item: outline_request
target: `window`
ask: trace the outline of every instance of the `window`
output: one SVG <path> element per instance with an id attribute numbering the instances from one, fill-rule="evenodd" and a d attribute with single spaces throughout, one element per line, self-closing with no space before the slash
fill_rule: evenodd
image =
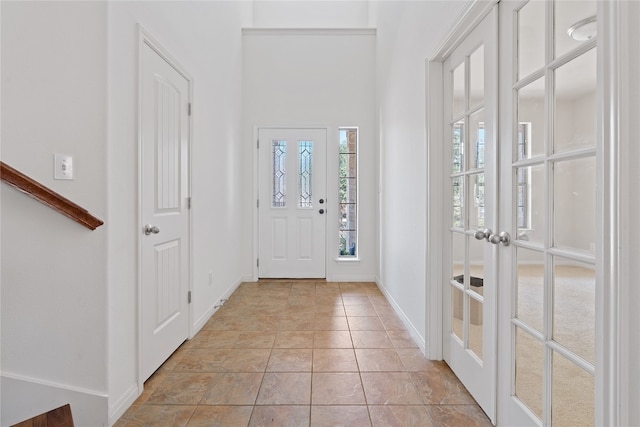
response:
<path id="1" fill-rule="evenodd" d="M 339 128 L 339 135 L 339 248 L 339 257 L 357 257 L 358 244 L 357 239 L 358 220 L 357 209 L 358 177 L 357 173 L 358 163 L 357 155 L 358 143 L 358 128 Z"/>
<path id="2" fill-rule="evenodd" d="M 531 222 L 530 207 L 531 193 L 529 187 L 531 168 L 517 168 L 517 225 L 518 229 L 529 229 Z M 526 159 L 530 157 L 529 149 L 530 131 L 531 123 L 524 123 L 522 122 L 518 124 L 518 143 L 517 147 L 518 153 L 518 160 Z"/>
<path id="3" fill-rule="evenodd" d="M 282 140 L 272 140 L 272 147 L 272 207 L 286 207 L 286 141 Z"/>

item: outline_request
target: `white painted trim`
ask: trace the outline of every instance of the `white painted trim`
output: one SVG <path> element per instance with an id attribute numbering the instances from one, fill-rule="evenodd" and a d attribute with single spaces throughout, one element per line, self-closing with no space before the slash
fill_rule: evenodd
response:
<path id="1" fill-rule="evenodd" d="M 246 36 L 315 36 L 319 35 L 326 36 L 367 36 L 376 35 L 377 31 L 375 28 L 341 28 L 336 29 L 326 28 L 271 28 L 242 28 L 242 35 Z"/>
<path id="2" fill-rule="evenodd" d="M 21 381 L 27 382 L 44 386 L 57 388 L 62 389 L 76 393 L 85 394 L 103 398 L 108 398 L 108 394 L 104 392 L 99 391 L 80 387 L 77 387 L 60 383 L 38 379 L 14 373 L 3 371 L 0 375 L 1 377 Z"/>
<path id="3" fill-rule="evenodd" d="M 142 72 L 143 54 L 144 45 L 149 46 L 181 75 L 187 80 L 189 88 L 189 104 L 193 103 L 193 79 L 186 69 L 138 22 L 138 71 L 138 115 L 137 119 L 138 147 L 138 190 L 137 194 L 138 200 L 137 225 L 143 225 L 141 192 L 142 186 L 142 128 L 141 124 L 142 116 L 142 82 L 143 76 Z M 137 267 L 138 273 L 137 294 L 138 298 L 137 315 L 137 372 L 138 390 L 143 391 L 144 385 L 142 363 L 142 273 L 141 269 L 142 249 L 141 233 L 137 232 L 138 250 Z M 189 211 L 189 254 L 188 291 L 193 291 L 193 207 Z M 188 116 L 189 124 L 189 169 L 188 178 L 189 198 L 192 193 L 192 158 L 194 133 L 193 128 L 193 113 Z M 193 327 L 193 299 L 188 308 L 189 312 L 189 326 L 188 339 L 195 335 Z"/>
<path id="4" fill-rule="evenodd" d="M 109 406 L 108 422 L 110 426 L 116 423 L 141 394 L 142 390 L 138 388 L 137 383 L 130 386 L 130 387 L 114 404 Z"/>
<path id="5" fill-rule="evenodd" d="M 417 329 L 413 324 L 408 317 L 386 289 L 384 285 L 380 279 L 377 279 L 375 282 L 379 289 L 383 294 L 394 310 L 422 352 L 425 353 L 426 345 L 425 338 L 421 336 Z"/>

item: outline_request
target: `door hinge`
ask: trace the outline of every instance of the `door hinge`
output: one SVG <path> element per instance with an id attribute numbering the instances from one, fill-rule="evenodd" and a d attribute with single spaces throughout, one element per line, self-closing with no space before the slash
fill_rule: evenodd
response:
<path id="1" fill-rule="evenodd" d="M 190 291 L 188 291 L 188 304 L 191 304 L 192 300 L 192 292 Z"/>
<path id="2" fill-rule="evenodd" d="M 187 209 L 191 209 L 192 204 L 192 200 L 191 197 L 187 197 Z"/>
<path id="3" fill-rule="evenodd" d="M 257 141 L 257 149 L 259 149 L 259 138 Z"/>
<path id="4" fill-rule="evenodd" d="M 257 258 L 257 267 L 259 267 L 259 258 Z"/>
<path id="5" fill-rule="evenodd" d="M 191 116 L 192 114 L 192 103 L 188 103 L 188 115 Z"/>
<path id="6" fill-rule="evenodd" d="M 259 199 L 257 199 L 257 204 L 256 205 L 258 209 L 259 207 Z"/>

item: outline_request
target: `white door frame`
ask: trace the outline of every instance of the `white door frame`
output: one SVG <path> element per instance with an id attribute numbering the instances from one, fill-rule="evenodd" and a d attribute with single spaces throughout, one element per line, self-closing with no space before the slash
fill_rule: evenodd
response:
<path id="1" fill-rule="evenodd" d="M 624 236 L 625 230 L 638 230 L 637 220 L 629 215 L 640 202 L 636 187 L 628 181 L 629 177 L 638 177 L 632 166 L 638 162 L 624 163 L 622 155 L 631 151 L 631 144 L 638 132 L 637 119 L 630 120 L 638 92 L 629 92 L 628 87 L 638 88 L 633 76 L 629 75 L 630 62 L 640 56 L 630 37 L 639 35 L 635 27 L 640 14 L 634 9 L 630 19 L 629 8 L 637 7 L 623 2 L 598 2 L 598 42 L 599 68 L 598 94 L 602 101 L 599 106 L 600 130 L 598 149 L 598 187 L 603 189 L 598 201 L 604 207 L 603 214 L 598 213 L 598 234 L 604 237 L 597 250 L 598 284 L 596 298 L 599 304 L 596 321 L 596 398 L 595 419 L 596 425 L 631 425 L 640 421 L 635 393 L 640 385 L 634 356 L 640 344 L 630 320 L 639 318 L 634 313 L 633 301 L 628 298 L 638 296 L 632 287 L 638 272 L 637 259 L 623 254 L 639 254 L 638 242 Z M 426 62 L 426 80 L 427 204 L 426 310 L 426 355 L 433 360 L 443 360 L 443 341 L 441 247 L 442 228 L 445 224 L 441 208 L 443 199 L 444 173 L 442 161 L 444 133 L 442 109 L 443 101 L 443 63 L 450 53 L 489 12 L 498 0 L 476 0 L 468 4 L 458 17 L 454 26 Z"/>
<path id="2" fill-rule="evenodd" d="M 186 79 L 189 85 L 189 105 L 193 98 L 193 78 L 152 35 L 139 24 L 138 25 L 138 134 L 138 204 L 137 225 L 143 224 L 142 211 L 142 142 L 142 86 L 142 64 L 144 44 L 152 49 Z M 141 394 L 144 387 L 144 382 L 142 364 L 142 335 L 143 331 L 142 306 L 142 236 L 141 230 L 137 230 L 138 253 L 137 264 L 138 276 L 137 295 L 138 299 L 137 310 L 137 376 L 138 390 Z M 190 293 L 193 288 L 192 284 L 193 276 L 193 216 L 192 209 L 189 209 L 189 246 L 188 250 L 189 256 L 188 288 Z M 192 181 L 192 160 L 193 122 L 191 114 L 189 114 L 189 139 L 188 143 L 189 149 L 188 196 L 191 197 Z M 193 337 L 194 333 L 193 324 L 193 304 L 189 304 L 189 338 Z"/>
<path id="3" fill-rule="evenodd" d="M 329 182 L 332 182 L 329 175 L 331 169 L 329 166 L 330 161 L 329 156 L 329 144 L 333 143 L 335 136 L 330 132 L 333 128 L 327 125 L 259 125 L 253 127 L 252 145 L 253 161 L 253 206 L 253 237 L 252 280 L 257 281 L 259 277 L 259 270 L 257 261 L 259 257 L 259 210 L 258 206 L 259 192 L 259 157 L 258 149 L 259 133 L 260 129 L 323 129 L 326 133 L 326 145 L 327 155 L 326 159 L 327 165 L 326 185 L 327 199 L 332 200 Z M 329 221 L 327 221 L 325 237 L 325 276 L 329 278 L 328 263 L 328 252 L 329 246 L 326 242 L 330 241 L 330 235 L 333 231 L 329 226 Z"/>

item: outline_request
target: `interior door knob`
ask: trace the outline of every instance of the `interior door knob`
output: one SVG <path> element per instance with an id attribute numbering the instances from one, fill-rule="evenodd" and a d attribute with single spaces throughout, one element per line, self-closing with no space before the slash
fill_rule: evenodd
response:
<path id="1" fill-rule="evenodd" d="M 474 236 L 477 240 L 481 240 L 486 239 L 488 242 L 492 234 L 492 232 L 490 229 L 486 228 L 484 229 L 479 229 L 475 232 Z"/>
<path id="2" fill-rule="evenodd" d="M 158 234 L 160 231 L 158 227 L 157 226 L 153 226 L 150 224 L 148 224 L 144 226 L 144 234 L 147 235 L 154 234 Z"/>
<path id="3" fill-rule="evenodd" d="M 494 234 L 490 236 L 489 241 L 494 244 L 498 244 L 501 243 L 505 246 L 509 246 L 511 239 L 510 234 L 504 231 L 498 234 Z"/>

